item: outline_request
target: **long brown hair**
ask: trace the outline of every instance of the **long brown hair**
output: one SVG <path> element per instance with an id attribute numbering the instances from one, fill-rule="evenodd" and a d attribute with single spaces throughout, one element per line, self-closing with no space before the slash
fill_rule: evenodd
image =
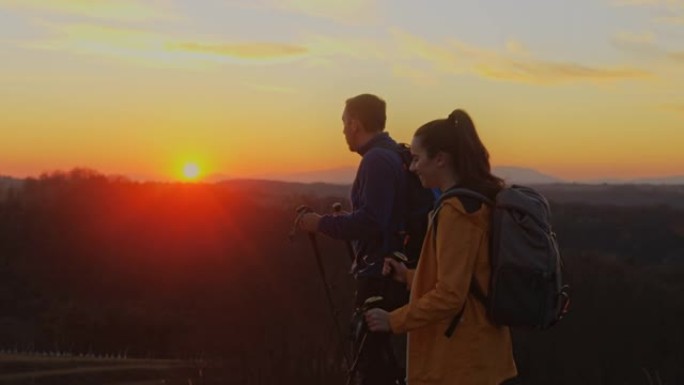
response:
<path id="1" fill-rule="evenodd" d="M 480 139 L 473 122 L 469 115 L 460 108 L 452 112 L 447 119 L 440 119 L 429 122 L 419 128 L 414 135 L 425 149 L 431 159 L 440 151 L 450 154 L 453 168 L 459 180 L 458 186 L 474 190 L 492 199 L 506 185 L 502 179 L 492 174 L 489 159 L 489 153 Z"/>

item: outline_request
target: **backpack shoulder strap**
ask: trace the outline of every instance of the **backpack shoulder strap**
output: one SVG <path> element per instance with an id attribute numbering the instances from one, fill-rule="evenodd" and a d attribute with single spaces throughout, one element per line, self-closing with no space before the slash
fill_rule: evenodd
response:
<path id="1" fill-rule="evenodd" d="M 466 197 L 473 198 L 480 201 L 489 206 L 494 206 L 496 203 L 484 195 L 475 191 L 469 189 L 456 187 L 458 188 L 453 188 L 446 191 L 441 195 L 437 204 L 439 206 L 445 200 L 454 196 L 459 197 Z"/>
<path id="2" fill-rule="evenodd" d="M 464 188 L 453 188 L 448 190 L 441 194 L 439 198 L 435 203 L 434 218 L 433 229 L 436 235 L 437 225 L 437 214 L 441 208 L 443 203 L 445 200 L 453 197 L 466 198 L 470 198 L 483 203 L 491 207 L 495 207 L 495 202 L 490 199 L 484 195 L 472 190 Z M 466 206 L 461 199 L 462 205 Z"/>

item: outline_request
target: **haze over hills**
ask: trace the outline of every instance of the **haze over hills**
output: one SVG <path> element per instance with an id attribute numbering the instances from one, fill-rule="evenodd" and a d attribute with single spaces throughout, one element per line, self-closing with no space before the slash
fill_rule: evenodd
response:
<path id="1" fill-rule="evenodd" d="M 338 168 L 312 171 L 280 175 L 262 175 L 257 178 L 261 179 L 276 180 L 292 182 L 311 183 L 317 182 L 339 184 L 351 184 L 356 174 L 356 167 L 344 167 Z M 558 183 L 564 182 L 561 179 L 530 169 L 518 167 L 495 167 L 494 172 L 505 179 L 508 183 L 529 184 Z"/>
<path id="2" fill-rule="evenodd" d="M 514 166 L 497 166 L 493 168 L 494 174 L 500 176 L 509 184 L 537 185 L 546 184 L 581 184 L 588 185 L 609 184 L 613 185 L 636 184 L 667 185 L 684 185 L 684 175 L 678 175 L 658 177 L 648 177 L 628 179 L 609 178 L 567 180 L 534 169 Z M 336 168 L 284 174 L 262 174 L 247 178 L 235 178 L 226 174 L 212 174 L 202 179 L 205 183 L 219 183 L 231 180 L 289 182 L 305 184 L 316 183 L 342 185 L 350 185 L 354 180 L 356 173 L 356 167 L 342 167 Z M 0 188 L 18 187 L 24 179 L 0 175 Z M 155 181 L 151 178 L 145 177 L 128 176 L 131 180 L 146 181 Z"/>
<path id="3" fill-rule="evenodd" d="M 633 183 L 629 184 L 587 183 L 546 182 L 544 183 L 524 183 L 537 189 L 553 203 L 570 203 L 615 206 L 666 206 L 680 209 L 684 209 L 684 183 L 676 184 L 641 184 Z M 301 204 L 303 200 L 318 198 L 343 199 L 348 198 L 351 188 L 351 184 L 314 182 L 308 183 L 258 179 L 225 179 L 213 184 L 226 191 L 232 191 L 240 194 L 245 193 L 249 196 L 268 204 L 284 204 L 282 198 L 295 205 Z M 20 187 L 24 180 L 14 178 L 0 177 L 0 202 L 8 198 L 12 190 Z"/>
<path id="4" fill-rule="evenodd" d="M 647 178 L 623 179 L 612 178 L 567 180 L 529 168 L 510 166 L 497 166 L 493 168 L 495 174 L 505 179 L 507 183 L 512 184 L 534 185 L 545 184 L 568 183 L 593 184 L 653 184 L 676 185 L 684 185 L 684 175 Z M 356 174 L 356 167 L 344 167 L 338 168 L 312 171 L 277 175 L 258 175 L 256 179 L 276 180 L 289 182 L 312 183 L 351 184 Z"/>

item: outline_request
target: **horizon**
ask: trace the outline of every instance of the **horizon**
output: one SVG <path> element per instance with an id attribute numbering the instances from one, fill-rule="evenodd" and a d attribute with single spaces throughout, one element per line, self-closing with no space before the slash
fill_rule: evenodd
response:
<path id="1" fill-rule="evenodd" d="M 0 78 L 0 100 L 6 109 L 1 119 L 0 174 L 22 178 L 37 176 L 44 172 L 81 168 L 138 179 L 166 181 L 202 181 L 214 175 L 228 175 L 237 179 L 275 177 L 355 167 L 361 157 L 348 151 L 342 135 L 341 113 L 346 99 L 359 93 L 373 92 L 387 101 L 388 131 L 398 142 L 409 142 L 415 129 L 427 121 L 445 117 L 456 107 L 468 111 L 490 153 L 492 166 L 529 168 L 565 181 L 626 180 L 682 176 L 684 132 L 684 43 L 684 0 L 609 0 L 566 2 L 460 2 L 432 1 L 428 3 L 373 1 L 205 1 L 200 4 L 177 0 L 163 2 L 55 0 L 47 4 L 38 0 L 0 0 L 0 22 L 4 33 L 0 43 L 5 65 Z"/>
<path id="2" fill-rule="evenodd" d="M 66 175 L 76 171 L 83 171 L 111 179 L 123 178 L 128 181 L 138 183 L 171 183 L 194 184 L 215 184 L 224 182 L 241 181 L 278 182 L 300 184 L 352 185 L 356 167 L 316 170 L 289 174 L 276 175 L 270 174 L 238 176 L 232 176 L 224 174 L 217 174 L 207 175 L 197 179 L 193 178 L 186 180 L 179 178 L 158 179 L 141 176 L 135 176 L 112 173 L 103 173 L 98 170 L 82 167 L 77 167 L 66 170 L 59 170 L 45 171 L 35 175 L 19 176 L 4 174 L 0 172 L 0 178 L 7 178 L 22 181 L 28 179 L 37 179 L 61 174 Z M 502 178 L 508 183 L 535 185 L 550 184 L 593 185 L 603 184 L 610 185 L 657 185 L 684 186 L 684 174 L 657 176 L 646 176 L 630 178 L 615 178 L 609 177 L 585 179 L 568 180 L 533 169 L 514 166 L 495 166 L 492 170 L 494 174 Z M 336 171 L 338 175 L 329 175 Z"/>

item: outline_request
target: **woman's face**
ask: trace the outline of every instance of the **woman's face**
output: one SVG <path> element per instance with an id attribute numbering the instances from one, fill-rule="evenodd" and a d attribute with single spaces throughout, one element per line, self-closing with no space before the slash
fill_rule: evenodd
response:
<path id="1" fill-rule="evenodd" d="M 422 145 L 419 137 L 414 137 L 411 144 L 410 150 L 412 155 L 412 161 L 409 170 L 417 174 L 423 186 L 427 188 L 435 188 L 440 187 L 440 176 L 441 171 L 437 160 L 437 156 L 430 158 L 426 150 Z"/>

